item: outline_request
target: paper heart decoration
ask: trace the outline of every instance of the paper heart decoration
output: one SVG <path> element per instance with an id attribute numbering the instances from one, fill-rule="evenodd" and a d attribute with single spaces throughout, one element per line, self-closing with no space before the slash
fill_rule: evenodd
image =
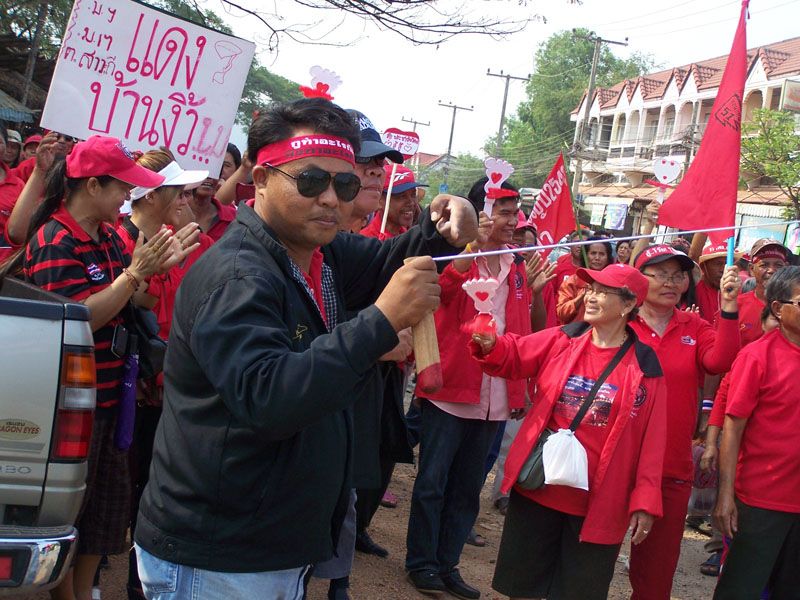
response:
<path id="1" fill-rule="evenodd" d="M 654 159 L 653 168 L 657 181 L 662 184 L 669 184 L 676 180 L 680 173 L 682 168 L 682 164 L 674 160 L 663 158 Z"/>
<path id="2" fill-rule="evenodd" d="M 329 100 L 333 100 L 332 93 L 341 85 L 342 81 L 340 77 L 334 72 L 319 66 L 314 66 L 308 71 L 312 76 L 311 87 L 303 86 L 298 86 L 305 98 L 320 97 Z"/>
<path id="3" fill-rule="evenodd" d="M 492 308 L 492 300 L 499 285 L 499 281 L 494 278 L 475 278 L 467 281 L 462 284 L 462 288 L 473 301 L 476 309 L 480 313 L 490 313 Z"/>
<path id="4" fill-rule="evenodd" d="M 488 179 L 484 189 L 487 194 L 489 189 L 493 187 L 498 188 L 514 173 L 514 167 L 505 160 L 489 157 L 484 162 Z"/>
<path id="5" fill-rule="evenodd" d="M 409 132 L 401 130 L 397 128 L 388 128 L 384 133 L 382 137 L 385 144 L 398 151 L 407 159 L 417 153 L 419 147 L 420 139 L 419 135 L 415 132 Z"/>

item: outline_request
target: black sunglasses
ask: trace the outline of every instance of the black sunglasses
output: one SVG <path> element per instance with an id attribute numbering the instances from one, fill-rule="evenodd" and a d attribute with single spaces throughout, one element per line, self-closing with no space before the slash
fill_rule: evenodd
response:
<path id="1" fill-rule="evenodd" d="M 323 193 L 333 181 L 333 188 L 340 201 L 351 202 L 361 190 L 361 179 L 353 173 L 331 173 L 317 167 L 311 167 L 301 172 L 296 177 L 268 163 L 264 163 L 264 165 L 294 180 L 298 191 L 303 197 L 314 198 Z"/>

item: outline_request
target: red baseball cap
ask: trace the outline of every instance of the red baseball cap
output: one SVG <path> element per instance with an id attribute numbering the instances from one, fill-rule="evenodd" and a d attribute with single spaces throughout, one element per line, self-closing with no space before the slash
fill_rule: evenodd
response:
<path id="1" fill-rule="evenodd" d="M 636 296 L 636 301 L 638 307 L 643 303 L 647 296 L 649 288 L 649 280 L 636 269 L 628 265 L 620 263 L 614 263 L 607 266 L 600 271 L 583 268 L 577 269 L 577 276 L 588 283 L 595 282 L 610 288 L 626 288 Z"/>
<path id="2" fill-rule="evenodd" d="M 700 265 L 709 260 L 722 257 L 727 259 L 727 243 L 724 242 L 719 244 L 708 244 L 703 250 L 701 255 L 697 261 Z M 743 252 L 735 248 L 734 255 L 734 259 L 737 260 L 742 257 Z"/>
<path id="3" fill-rule="evenodd" d="M 76 144 L 73 150 L 66 158 L 66 173 L 69 178 L 80 178 L 97 177 L 107 175 L 134 186 L 153 188 L 161 186 L 164 181 L 164 176 L 136 164 L 132 152 L 117 138 L 97 135 Z"/>
<path id="4" fill-rule="evenodd" d="M 399 194 L 411 189 L 419 187 L 428 187 L 427 185 L 416 182 L 414 172 L 407 167 L 397 164 L 394 177 L 394 184 L 392 190 L 392 194 Z M 393 165 L 387 163 L 384 165 L 385 177 L 383 191 L 387 193 Z"/>
<path id="5" fill-rule="evenodd" d="M 37 144 L 37 145 L 41 142 L 42 138 L 42 136 L 37 134 L 30 136 L 24 140 L 23 144 L 23 148 L 27 147 L 30 144 Z"/>
<path id="6" fill-rule="evenodd" d="M 522 210 L 518 210 L 518 218 L 517 223 L 515 227 L 515 230 L 525 229 L 529 229 L 536 233 L 536 228 L 533 224 L 529 222 Z"/>
<path id="7" fill-rule="evenodd" d="M 675 259 L 680 263 L 682 270 L 689 271 L 693 269 L 695 265 L 694 261 L 684 253 L 666 244 L 657 244 L 649 247 L 639 253 L 635 260 L 635 268 L 641 271 L 644 267 L 657 264 L 671 259 Z"/>

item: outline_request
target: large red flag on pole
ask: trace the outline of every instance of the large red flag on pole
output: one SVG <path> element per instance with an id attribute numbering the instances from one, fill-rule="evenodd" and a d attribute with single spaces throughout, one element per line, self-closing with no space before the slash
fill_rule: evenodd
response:
<path id="1" fill-rule="evenodd" d="M 744 85 L 747 71 L 746 26 L 748 0 L 743 0 L 740 18 L 732 46 L 706 129 L 698 153 L 682 180 L 660 209 L 658 219 L 659 224 L 688 230 L 734 225 L 740 164 L 742 103 Z M 709 232 L 709 237 L 714 244 L 723 242 L 735 234 L 733 230 Z"/>
<path id="2" fill-rule="evenodd" d="M 560 154 L 552 170 L 544 182 L 527 222 L 537 229 L 538 243 L 549 245 L 554 244 L 575 228 L 575 218 L 573 210 L 569 185 L 567 178 L 563 155 Z M 542 252 L 546 257 L 550 250 L 546 250 Z"/>

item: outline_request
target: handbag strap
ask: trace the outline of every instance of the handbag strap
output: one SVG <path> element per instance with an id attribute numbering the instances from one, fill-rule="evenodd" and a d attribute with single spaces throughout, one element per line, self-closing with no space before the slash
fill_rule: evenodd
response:
<path id="1" fill-rule="evenodd" d="M 575 432 L 594 400 L 601 387 L 607 378 L 620 362 L 624 356 L 634 343 L 635 339 L 635 334 L 629 330 L 627 338 L 620 347 L 604 370 L 597 379 L 594 384 L 571 423 L 569 427 L 571 431 Z"/>

